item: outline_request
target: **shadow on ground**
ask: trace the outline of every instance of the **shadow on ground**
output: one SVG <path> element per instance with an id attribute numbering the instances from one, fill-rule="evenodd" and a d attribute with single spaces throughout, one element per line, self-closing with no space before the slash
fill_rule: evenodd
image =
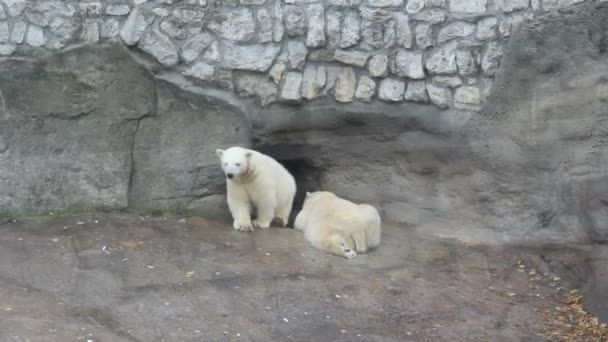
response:
<path id="1" fill-rule="evenodd" d="M 556 253 L 547 251 L 471 246 L 424 236 L 401 227 L 385 226 L 382 248 L 349 261 L 322 253 L 310 247 L 299 233 L 291 229 L 272 229 L 241 234 L 225 224 L 192 217 L 187 219 L 108 214 L 85 214 L 42 223 L 15 223 L 0 225 L 0 341 L 74 341 L 88 339 L 96 341 L 490 341 L 542 341 L 541 335 L 550 327 L 537 313 L 558 306 L 558 287 L 577 283 L 578 273 L 570 271 L 557 275 L 553 271 L 576 269 L 574 261 L 589 250 L 585 247 L 560 248 L 560 260 L 551 260 Z"/>

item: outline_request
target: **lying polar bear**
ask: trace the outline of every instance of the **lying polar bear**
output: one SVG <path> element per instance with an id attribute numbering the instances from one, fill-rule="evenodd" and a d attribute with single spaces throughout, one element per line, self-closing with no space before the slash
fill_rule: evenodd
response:
<path id="1" fill-rule="evenodd" d="M 311 193 L 307 192 L 303 207 L 296 217 L 294 228 L 304 232 L 305 237 L 314 247 L 349 259 L 379 245 L 381 236 L 381 219 L 376 208 L 366 204 L 356 204 L 341 198 L 330 192 L 319 191 Z"/>
<path id="2" fill-rule="evenodd" d="M 234 220 L 233 227 L 241 231 L 253 231 L 254 227 L 261 228 L 268 228 L 273 220 L 277 218 L 282 226 L 286 226 L 291 212 L 296 189 L 295 179 L 282 165 L 272 158 L 256 151 L 240 147 L 232 147 L 225 150 L 217 149 L 216 152 L 221 161 L 223 171 L 227 178 L 227 200 L 230 211 Z M 257 218 L 251 222 L 251 204 L 257 209 Z"/>

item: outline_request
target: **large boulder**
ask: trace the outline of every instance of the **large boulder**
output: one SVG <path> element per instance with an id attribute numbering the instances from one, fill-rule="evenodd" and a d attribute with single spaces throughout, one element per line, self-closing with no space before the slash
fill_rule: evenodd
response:
<path id="1" fill-rule="evenodd" d="M 132 57 L 129 51 L 119 45 L 111 44 L 81 47 L 51 56 L 7 59 L 0 62 L 0 217 L 6 218 L 43 212 L 88 209 L 202 210 L 214 215 L 227 210 L 219 206 L 224 200 L 224 184 L 214 149 L 234 144 L 247 145 L 249 141 L 249 124 L 243 106 L 231 96 L 215 90 L 203 91 L 190 85 L 180 78 L 163 79 L 155 76 Z"/>
<path id="2" fill-rule="evenodd" d="M 605 98 L 608 93 L 608 67 L 605 38 L 608 31 L 608 4 L 586 4 L 569 12 L 548 14 L 524 26 L 513 38 L 504 59 L 488 102 L 478 120 L 471 122 L 467 133 L 476 144 L 470 144 L 479 168 L 492 175 L 494 187 L 483 192 L 481 209 L 492 213 L 489 223 L 490 227 L 498 232 L 517 235 L 519 241 L 553 240 L 557 242 L 576 241 L 608 242 L 608 152 L 606 144 L 608 137 L 608 103 Z"/>
<path id="3" fill-rule="evenodd" d="M 75 49 L 48 57 L 4 59 L 0 64 L 0 216 L 24 215 L 47 211 L 92 208 L 122 209 L 128 206 L 128 192 L 131 166 L 131 149 L 138 119 L 152 113 L 154 109 L 154 83 L 151 74 L 134 62 L 123 49 L 117 46 L 93 46 L 85 48 Z"/>
<path id="4" fill-rule="evenodd" d="M 225 181 L 216 152 L 216 148 L 225 148 L 235 145 L 248 145 L 250 131 L 247 119 L 236 100 L 217 98 L 208 93 L 189 92 L 178 86 L 179 80 L 168 81 L 158 78 L 156 92 L 158 101 L 155 115 L 140 121 L 135 139 L 133 154 L 133 176 L 129 203 L 131 208 L 155 211 L 160 210 L 174 212 L 185 210 L 200 211 L 207 215 L 218 215 L 220 211 L 228 213 L 228 209 L 225 204 Z"/>

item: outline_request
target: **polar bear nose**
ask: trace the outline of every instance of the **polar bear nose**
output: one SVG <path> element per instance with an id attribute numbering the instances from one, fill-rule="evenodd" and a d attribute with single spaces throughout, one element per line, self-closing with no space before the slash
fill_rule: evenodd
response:
<path id="1" fill-rule="evenodd" d="M 226 174 L 229 179 L 232 179 L 234 175 L 233 173 L 228 173 Z"/>

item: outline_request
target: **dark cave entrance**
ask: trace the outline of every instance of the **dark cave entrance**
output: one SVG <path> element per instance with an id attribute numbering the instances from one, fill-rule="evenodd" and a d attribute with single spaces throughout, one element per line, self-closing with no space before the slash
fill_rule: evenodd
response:
<path id="1" fill-rule="evenodd" d="M 273 158 L 283 165 L 294 177 L 296 182 L 297 190 L 294 200 L 293 207 L 289 220 L 288 226 L 293 228 L 293 223 L 304 202 L 306 192 L 309 192 L 321 190 L 321 186 L 324 170 L 316 164 L 313 158 L 319 154 L 314 154 L 314 150 L 310 145 L 292 144 L 267 144 L 263 145 L 255 146 L 254 149 Z"/>

